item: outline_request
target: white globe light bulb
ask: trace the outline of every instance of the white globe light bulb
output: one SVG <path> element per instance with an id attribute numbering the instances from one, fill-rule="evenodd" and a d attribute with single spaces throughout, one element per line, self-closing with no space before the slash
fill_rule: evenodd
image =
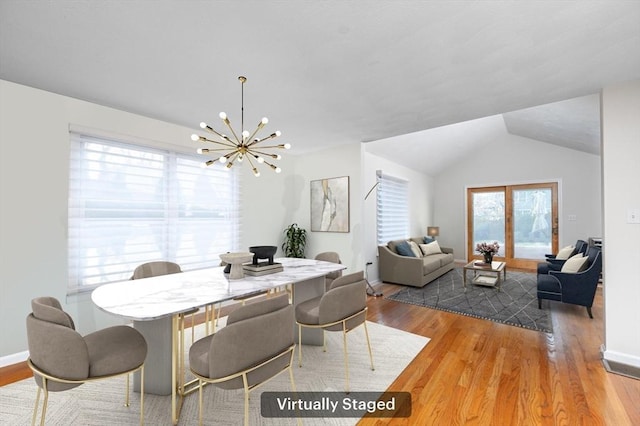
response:
<path id="1" fill-rule="evenodd" d="M 227 162 L 227 158 L 225 156 L 221 156 L 218 161 L 223 164 Z"/>
<path id="2" fill-rule="evenodd" d="M 201 138 L 196 134 L 192 134 L 191 137 L 191 138 L 193 141 L 197 141 Z"/>
<path id="3" fill-rule="evenodd" d="M 264 158 L 260 156 L 257 157 L 257 162 L 262 164 L 263 162 L 264 164 Z"/>
<path id="4" fill-rule="evenodd" d="M 282 136 L 281 135 L 281 130 L 280 132 L 279 130 L 275 132 L 276 137 Z"/>
<path id="5" fill-rule="evenodd" d="M 277 167 L 275 170 L 276 173 L 281 173 L 281 168 Z"/>
<path id="6" fill-rule="evenodd" d="M 200 125 L 200 127 L 204 129 L 205 127 L 206 129 L 207 125 L 205 122 L 201 122 Z"/>
<path id="7" fill-rule="evenodd" d="M 288 143 L 286 144 L 284 144 L 284 148 L 286 149 L 290 149 L 291 147 L 292 146 Z"/>
<path id="8" fill-rule="evenodd" d="M 228 117 L 227 116 L 225 112 L 220 112 L 219 114 L 219 118 L 223 120 L 224 120 Z"/>
<path id="9" fill-rule="evenodd" d="M 269 120 L 268 119 L 267 117 L 263 117 L 261 121 L 262 124 L 265 125 L 267 124 Z"/>

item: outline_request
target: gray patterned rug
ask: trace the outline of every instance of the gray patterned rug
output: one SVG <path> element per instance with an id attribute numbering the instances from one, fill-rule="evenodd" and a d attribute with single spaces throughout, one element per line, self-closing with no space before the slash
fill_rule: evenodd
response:
<path id="1" fill-rule="evenodd" d="M 548 308 L 538 309 L 536 290 L 536 274 L 507 271 L 507 279 L 502 283 L 500 292 L 497 288 L 474 285 L 470 283 L 472 273 L 468 271 L 467 289 L 465 293 L 463 285 L 462 268 L 456 268 L 421 288 L 406 287 L 394 294 L 387 297 L 388 299 L 493 321 L 552 334 L 553 330 Z"/>
<path id="2" fill-rule="evenodd" d="M 428 338 L 367 321 L 376 371 L 371 371 L 363 326 L 359 327 L 348 334 L 348 343 L 351 390 L 356 391 L 384 392 L 428 342 Z M 130 408 L 123 407 L 125 383 L 124 376 L 90 383 L 64 392 L 50 392 L 46 425 L 118 426 L 139 424 L 139 394 L 132 391 Z M 303 367 L 298 367 L 297 353 L 293 370 L 297 391 L 311 391 L 342 392 L 345 380 L 342 333 L 327 333 L 327 353 L 319 346 L 303 346 Z M 31 417 L 36 395 L 36 385 L 32 377 L 0 388 L 0 425 L 23 426 L 31 424 Z M 243 423 L 243 392 L 207 386 L 203 392 L 205 425 L 238 425 Z M 260 416 L 260 394 L 264 391 L 290 391 L 289 374 L 283 373 L 252 392 L 250 402 L 250 422 L 251 426 L 282 425 L 297 425 L 296 419 L 266 418 Z M 171 425 L 170 396 L 145 395 L 145 424 L 156 426 Z M 179 425 L 198 425 L 198 392 L 185 397 L 180 418 Z M 351 426 L 359 422 L 358 418 L 304 418 L 304 425 L 316 425 Z M 191 343 L 191 333 L 187 332 L 186 342 Z M 202 325 L 196 331 L 198 337 L 202 335 Z"/>

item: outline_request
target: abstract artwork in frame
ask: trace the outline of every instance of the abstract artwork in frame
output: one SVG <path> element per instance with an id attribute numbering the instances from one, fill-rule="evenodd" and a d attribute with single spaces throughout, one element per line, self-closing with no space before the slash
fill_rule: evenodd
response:
<path id="1" fill-rule="evenodd" d="M 340 232 L 349 233 L 349 176 L 344 176 L 311 181 L 310 185 L 311 213 L 311 231 L 320 232 Z"/>

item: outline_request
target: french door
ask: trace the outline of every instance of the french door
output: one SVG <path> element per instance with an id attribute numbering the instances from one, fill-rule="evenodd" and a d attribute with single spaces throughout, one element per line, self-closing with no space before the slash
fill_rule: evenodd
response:
<path id="1" fill-rule="evenodd" d="M 475 251 L 476 243 L 497 241 L 500 245 L 500 250 L 494 260 L 506 261 L 507 265 L 514 268 L 535 269 L 537 263 L 544 259 L 544 254 L 558 252 L 558 205 L 557 182 L 472 188 L 467 188 L 467 259 L 481 259 L 481 255 Z"/>

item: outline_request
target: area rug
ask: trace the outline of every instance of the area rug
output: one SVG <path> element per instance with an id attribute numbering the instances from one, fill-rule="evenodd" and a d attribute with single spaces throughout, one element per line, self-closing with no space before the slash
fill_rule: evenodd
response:
<path id="1" fill-rule="evenodd" d="M 371 371 L 363 326 L 359 327 L 348 334 L 351 391 L 383 392 L 426 345 L 430 339 L 367 321 L 373 352 L 375 371 Z M 46 421 L 47 425 L 137 425 L 139 420 L 139 394 L 131 392 L 131 404 L 129 408 L 123 407 L 125 382 L 123 377 L 86 384 L 65 392 L 50 393 Z M 339 392 L 344 391 L 345 380 L 343 354 L 342 333 L 327 333 L 327 352 L 323 352 L 322 347 L 304 345 L 303 351 L 303 366 L 298 368 L 296 352 L 294 378 L 298 391 L 316 391 Z M 0 423 L 13 426 L 30 424 L 37 389 L 34 380 L 30 378 L 0 388 Z M 206 385 L 203 392 L 205 425 L 222 425 L 243 424 L 243 390 L 225 390 Z M 260 414 L 260 396 L 263 391 L 290 391 L 289 375 L 284 373 L 250 393 L 250 425 L 297 425 L 296 419 L 274 418 L 263 418 Z M 171 425 L 170 396 L 145 395 L 145 425 Z M 179 425 L 198 425 L 198 397 L 197 392 L 186 397 L 183 404 Z M 304 425 L 355 425 L 359 419 L 353 418 L 304 418 Z M 186 333 L 189 344 L 191 339 L 191 333 Z M 203 334 L 200 325 L 196 335 Z"/>
<path id="2" fill-rule="evenodd" d="M 470 284 L 472 272 L 468 271 L 467 288 L 465 293 L 463 285 L 463 268 L 456 268 L 421 288 L 407 287 L 387 297 L 392 300 L 474 317 L 548 333 L 552 333 L 552 325 L 547 307 L 538 310 L 536 274 L 507 271 L 507 278 L 501 285 L 500 291 L 496 288 Z"/>

